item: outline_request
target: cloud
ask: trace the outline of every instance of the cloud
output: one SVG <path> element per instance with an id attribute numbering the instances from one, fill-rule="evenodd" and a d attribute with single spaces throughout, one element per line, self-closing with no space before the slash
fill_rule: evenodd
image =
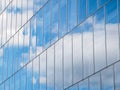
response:
<path id="1" fill-rule="evenodd" d="M 32 83 L 35 84 L 37 83 L 35 82 L 37 82 L 35 77 L 32 78 Z"/>

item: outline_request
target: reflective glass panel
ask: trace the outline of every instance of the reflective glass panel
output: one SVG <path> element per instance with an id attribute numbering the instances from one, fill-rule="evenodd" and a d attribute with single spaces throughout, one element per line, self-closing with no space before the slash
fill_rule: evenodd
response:
<path id="1" fill-rule="evenodd" d="M 80 81 L 78 80 L 82 79 L 83 71 L 82 73 L 83 69 L 82 65 L 83 67 L 82 62 L 82 31 L 79 25 L 76 29 L 75 27 L 75 31 L 74 29 L 72 33 L 73 45 L 73 81 L 74 83 Z"/>
<path id="2" fill-rule="evenodd" d="M 64 50 L 64 88 L 65 88 L 71 85 L 72 83 L 72 38 L 71 34 L 69 34 L 65 36 L 64 39 L 64 48 L 63 46 Z"/>
<path id="3" fill-rule="evenodd" d="M 106 59 L 105 44 L 105 25 L 104 12 L 104 8 L 103 8 L 98 11 L 97 12 L 94 16 L 94 49 L 95 63 L 95 70 L 97 71 L 101 69 L 106 66 Z"/>
<path id="4" fill-rule="evenodd" d="M 106 37 L 107 51 L 107 61 L 108 65 L 118 60 L 119 58 L 119 43 L 118 28 L 118 22 L 117 18 L 118 20 L 117 16 L 118 18 L 117 11 L 117 0 L 113 0 L 109 2 L 105 8 L 106 8 Z"/>
<path id="5" fill-rule="evenodd" d="M 63 39 L 59 40 L 55 45 L 55 90 L 62 90 L 63 88 L 63 46 L 62 48 L 63 43 Z M 59 77 L 59 78 L 58 79 L 58 77 Z"/>
<path id="6" fill-rule="evenodd" d="M 52 46 L 51 47 L 47 49 L 47 90 L 54 90 L 54 69 L 55 71 L 54 66 L 54 45 Z"/>
<path id="7" fill-rule="evenodd" d="M 85 19 L 86 17 L 86 0 L 78 0 L 78 23 L 79 23 Z"/>
<path id="8" fill-rule="evenodd" d="M 93 25 L 92 27 L 93 20 L 91 16 L 90 18 L 88 18 L 85 22 L 81 24 L 81 29 L 83 33 L 83 60 L 84 68 L 83 66 L 84 70 L 84 74 L 83 72 L 84 76 L 85 77 L 93 73 L 94 68 L 93 61 Z"/>
<path id="9" fill-rule="evenodd" d="M 114 90 L 114 86 L 113 77 L 113 67 L 110 67 L 108 68 L 103 71 L 102 71 L 101 75 L 102 81 L 102 90 Z"/>

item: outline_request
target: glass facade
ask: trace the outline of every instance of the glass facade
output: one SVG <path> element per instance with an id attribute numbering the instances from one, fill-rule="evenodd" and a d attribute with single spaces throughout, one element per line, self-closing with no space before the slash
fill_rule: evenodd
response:
<path id="1" fill-rule="evenodd" d="M 0 90 L 120 90 L 120 0 L 0 0 Z"/>

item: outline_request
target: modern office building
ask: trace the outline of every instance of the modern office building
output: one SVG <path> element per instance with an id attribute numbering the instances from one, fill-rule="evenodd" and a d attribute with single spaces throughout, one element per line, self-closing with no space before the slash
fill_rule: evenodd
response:
<path id="1" fill-rule="evenodd" d="M 0 0 L 0 90 L 120 90 L 120 0 Z"/>

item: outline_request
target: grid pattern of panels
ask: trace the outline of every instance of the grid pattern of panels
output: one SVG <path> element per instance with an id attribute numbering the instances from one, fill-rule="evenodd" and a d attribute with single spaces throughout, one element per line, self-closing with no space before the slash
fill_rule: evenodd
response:
<path id="1" fill-rule="evenodd" d="M 18 3 L 18 0 L 13 0 L 0 15 L 0 38 L 1 42 L 0 55 L 0 90 L 65 90 L 79 90 L 115 90 L 120 90 L 120 84 L 119 80 L 120 76 L 120 66 L 119 62 L 120 58 L 120 37 L 119 33 L 120 27 L 119 23 L 120 21 L 120 0 L 93 0 L 93 2 L 90 0 L 28 0 L 20 0 Z"/>

